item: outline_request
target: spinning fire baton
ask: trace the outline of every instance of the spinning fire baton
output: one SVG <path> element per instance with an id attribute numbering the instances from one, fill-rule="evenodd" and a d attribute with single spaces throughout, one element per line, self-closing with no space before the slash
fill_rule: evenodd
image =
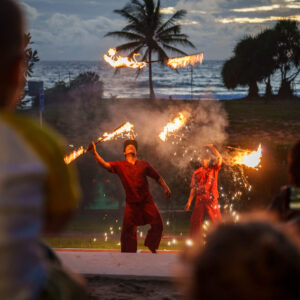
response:
<path id="1" fill-rule="evenodd" d="M 117 55 L 117 51 L 114 47 L 108 50 L 108 55 L 106 54 L 103 56 L 104 60 L 114 68 L 121 68 L 126 67 L 136 69 L 142 69 L 147 66 L 148 62 L 143 61 L 139 62 L 135 58 L 141 54 L 137 53 L 133 53 L 133 58 L 128 57 L 124 57 Z M 170 58 L 166 61 L 169 67 L 176 69 L 182 67 L 187 67 L 191 64 L 193 66 L 198 63 L 202 63 L 204 57 L 204 53 L 200 53 L 192 55 L 180 57 Z M 155 60 L 150 63 L 160 62 L 160 60 Z"/>
<path id="2" fill-rule="evenodd" d="M 133 132 L 134 127 L 131 123 L 127 122 L 117 128 L 111 133 L 104 133 L 102 137 L 101 137 L 96 141 L 94 141 L 95 144 L 112 140 L 118 136 L 125 133 L 129 134 Z M 88 152 L 89 148 L 84 148 L 82 145 L 79 149 L 75 150 L 68 155 L 64 156 L 64 160 L 66 164 L 69 164 L 87 152 Z"/>

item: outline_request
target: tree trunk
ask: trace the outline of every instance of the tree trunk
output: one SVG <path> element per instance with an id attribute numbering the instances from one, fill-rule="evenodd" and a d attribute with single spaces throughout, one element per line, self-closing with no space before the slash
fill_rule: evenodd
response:
<path id="1" fill-rule="evenodd" d="M 253 99 L 254 97 L 254 99 L 259 97 L 258 90 L 257 82 L 255 81 L 253 81 L 249 83 L 249 87 L 248 96 L 249 99 Z"/>
<path id="2" fill-rule="evenodd" d="M 281 97 L 285 98 L 289 98 L 293 96 L 293 91 L 291 87 L 291 83 L 292 82 L 288 81 L 286 78 L 282 80 L 281 85 L 278 92 L 278 96 Z"/>
<path id="3" fill-rule="evenodd" d="M 265 94 L 265 98 L 270 99 L 273 95 L 273 93 L 271 83 L 271 79 L 269 75 L 268 80 L 266 86 Z"/>
<path id="4" fill-rule="evenodd" d="M 152 52 L 150 48 L 149 53 L 149 82 L 150 96 L 150 100 L 155 100 L 155 95 L 153 87 L 152 74 L 152 62 L 151 64 L 152 58 Z"/>

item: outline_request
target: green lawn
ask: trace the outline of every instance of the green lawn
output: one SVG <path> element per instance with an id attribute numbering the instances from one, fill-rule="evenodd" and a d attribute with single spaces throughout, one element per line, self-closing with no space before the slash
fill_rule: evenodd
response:
<path id="1" fill-rule="evenodd" d="M 54 248 L 82 248 L 105 249 L 115 249 L 120 250 L 120 242 L 119 238 L 115 237 L 110 237 L 106 240 L 103 235 L 103 237 L 91 238 L 93 237 L 64 237 L 48 238 L 44 241 L 49 245 Z M 184 248 L 187 238 L 182 238 L 178 237 L 175 238 L 162 239 L 159 250 L 180 250 Z M 138 249 L 148 250 L 148 248 L 144 246 L 144 239 L 139 238 L 138 243 Z"/>
<path id="2" fill-rule="evenodd" d="M 299 100 L 281 101 L 276 100 L 274 101 L 265 102 L 261 100 L 257 101 L 253 100 L 246 101 L 242 100 L 222 101 L 225 109 L 228 115 L 229 127 L 228 125 L 229 142 L 240 144 L 248 144 L 252 141 L 261 139 L 263 141 L 275 145 L 289 145 L 295 141 L 295 138 L 299 137 L 300 127 L 300 98 Z"/>
<path id="3" fill-rule="evenodd" d="M 120 235 L 122 223 L 122 218 L 115 213 L 108 214 L 100 211 L 90 211 L 83 214 L 79 214 L 75 216 L 66 229 L 62 236 L 47 238 L 44 240 L 51 246 L 57 248 L 90 248 L 113 249 L 120 249 Z M 190 214 L 186 213 L 184 213 L 177 215 L 167 214 L 163 214 L 164 224 L 164 237 L 161 243 L 160 249 L 174 250 L 181 249 L 188 238 L 189 228 L 189 220 Z M 139 249 L 147 249 L 142 245 L 149 226 L 140 226 L 137 233 L 139 238 Z"/>

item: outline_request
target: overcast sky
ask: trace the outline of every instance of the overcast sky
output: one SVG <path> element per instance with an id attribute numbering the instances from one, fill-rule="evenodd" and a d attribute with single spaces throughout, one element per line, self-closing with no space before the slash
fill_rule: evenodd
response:
<path id="1" fill-rule="evenodd" d="M 102 58 L 109 48 L 119 45 L 123 41 L 103 37 L 109 31 L 120 30 L 125 24 L 123 19 L 112 11 L 116 9 L 121 9 L 129 0 L 19 0 L 27 14 L 28 28 L 32 34 L 35 49 L 37 49 L 42 60 L 97 60 Z M 254 34 L 267 27 L 273 26 L 276 21 L 282 17 L 288 17 L 300 21 L 300 1 L 286 0 L 253 0 L 249 1 L 243 0 L 161 0 L 161 5 L 166 18 L 179 9 L 187 9 L 187 14 L 182 23 L 182 32 L 187 33 L 199 52 L 205 52 L 205 59 L 225 59 L 230 57 L 235 43 L 246 34 Z M 196 52 L 195 50 L 183 49 L 187 52 Z"/>

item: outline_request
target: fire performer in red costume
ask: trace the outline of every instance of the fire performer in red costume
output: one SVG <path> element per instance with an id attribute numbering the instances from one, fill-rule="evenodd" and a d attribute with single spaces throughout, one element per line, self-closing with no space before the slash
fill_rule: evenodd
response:
<path id="1" fill-rule="evenodd" d="M 151 225 L 144 243 L 154 254 L 159 246 L 162 237 L 163 229 L 163 221 L 161 216 L 150 192 L 147 176 L 154 179 L 164 188 L 166 196 L 169 198 L 171 193 L 169 188 L 163 179 L 151 165 L 147 161 L 137 159 L 137 142 L 134 140 L 128 140 L 124 142 L 124 149 L 125 161 L 108 162 L 104 161 L 98 154 L 94 143 L 90 144 L 89 148 L 97 163 L 103 168 L 113 173 L 117 174 L 120 178 L 126 193 L 126 205 L 123 219 L 123 223 L 121 235 L 121 252 L 137 252 L 137 226 L 149 224 Z"/>
<path id="2" fill-rule="evenodd" d="M 218 202 L 218 174 L 222 164 L 222 156 L 211 143 L 210 145 L 206 145 L 212 152 L 216 157 L 216 161 L 212 163 L 210 155 L 208 152 L 201 158 L 201 162 L 202 166 L 194 172 L 192 178 L 190 187 L 191 187 L 189 198 L 184 210 L 188 211 L 193 200 L 196 197 L 194 209 L 191 217 L 190 226 L 190 233 L 191 237 L 194 237 L 201 231 L 203 220 L 207 213 L 211 220 L 215 223 L 221 220 L 221 215 Z"/>

